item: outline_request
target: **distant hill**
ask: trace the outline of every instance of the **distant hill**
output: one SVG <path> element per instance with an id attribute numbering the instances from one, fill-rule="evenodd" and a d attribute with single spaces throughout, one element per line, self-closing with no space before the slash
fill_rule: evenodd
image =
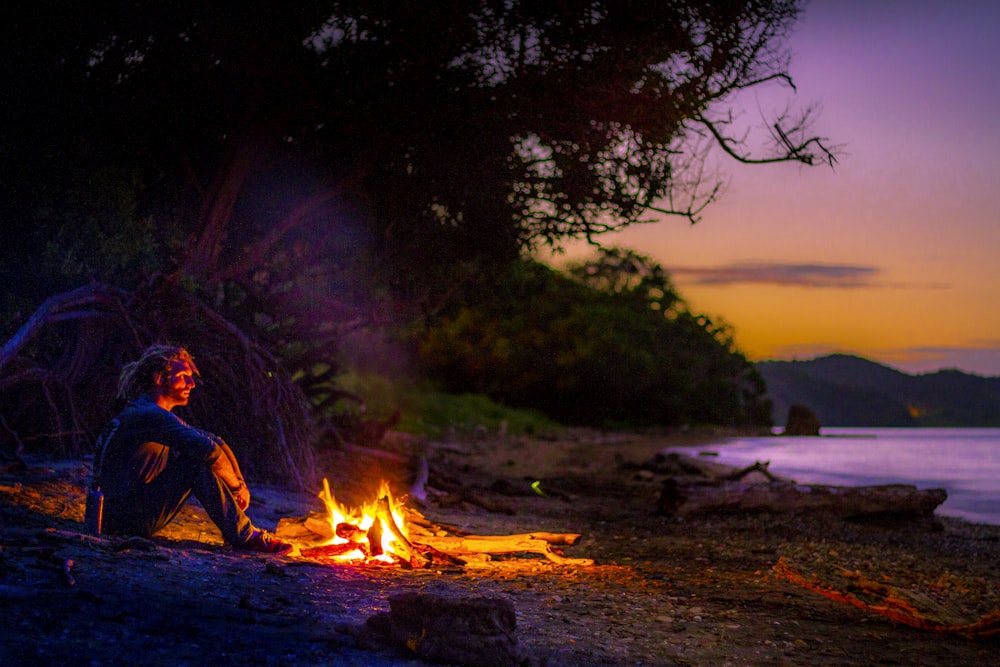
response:
<path id="1" fill-rule="evenodd" d="M 785 426 L 789 405 L 800 404 L 809 407 L 817 414 L 823 426 L 910 427 L 1000 427 L 1000 377 L 986 377 L 950 370 L 918 375 L 908 374 L 861 357 L 837 354 L 804 361 L 766 361 L 755 364 L 766 381 L 769 395 L 774 403 L 772 418 L 776 426 Z"/>

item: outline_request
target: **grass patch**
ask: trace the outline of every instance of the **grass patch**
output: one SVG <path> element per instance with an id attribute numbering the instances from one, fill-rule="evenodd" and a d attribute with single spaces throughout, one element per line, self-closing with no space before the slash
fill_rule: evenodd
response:
<path id="1" fill-rule="evenodd" d="M 484 429 L 490 432 L 504 431 L 513 434 L 535 434 L 556 431 L 562 426 L 538 411 L 504 406 L 483 395 L 473 394 L 451 394 L 439 391 L 426 382 L 416 382 L 408 380 L 394 380 L 376 374 L 348 373 L 338 377 L 338 387 L 363 397 L 366 407 L 366 416 L 382 420 L 400 410 L 401 420 L 398 429 L 405 432 L 433 436 L 441 435 L 451 430 L 469 433 Z"/>

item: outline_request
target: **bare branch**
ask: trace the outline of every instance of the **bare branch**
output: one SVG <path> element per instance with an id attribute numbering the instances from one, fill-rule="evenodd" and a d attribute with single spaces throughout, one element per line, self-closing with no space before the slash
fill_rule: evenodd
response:
<path id="1" fill-rule="evenodd" d="M 793 142 L 786 131 L 782 129 L 779 123 L 773 124 L 773 129 L 780 143 L 785 149 L 785 153 L 771 157 L 757 158 L 738 153 L 733 147 L 733 143 L 740 143 L 725 135 L 718 129 L 717 124 L 709 120 L 703 115 L 699 115 L 695 120 L 707 129 L 715 139 L 718 146 L 728 155 L 738 161 L 745 164 L 768 164 L 784 162 L 797 162 L 811 166 L 821 162 L 827 163 L 832 167 L 838 162 L 833 150 L 825 145 L 825 139 L 818 137 L 812 137 L 800 143 Z"/>

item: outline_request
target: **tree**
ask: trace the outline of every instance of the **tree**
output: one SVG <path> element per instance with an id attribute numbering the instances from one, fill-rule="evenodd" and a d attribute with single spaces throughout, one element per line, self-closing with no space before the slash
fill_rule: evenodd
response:
<path id="1" fill-rule="evenodd" d="M 699 148 L 714 140 L 738 160 L 832 161 L 825 144 L 782 116 L 767 122 L 776 150 L 762 157 L 743 153 L 744 142 L 725 134 L 732 126 L 725 105 L 736 92 L 770 81 L 790 83 L 781 44 L 800 10 L 794 0 L 565 1 L 487 0 L 427 4 L 308 0 L 294 4 L 178 1 L 167 5 L 95 3 L 81 9 L 50 0 L 7 7 L 0 47 L 6 85 L 15 99 L 1 111 L 4 173 L 0 213 L 10 223 L 2 250 L 11 304 L 6 323 L 11 331 L 57 287 L 71 290 L 84 276 L 148 296 L 184 291 L 281 355 L 296 371 L 333 356 L 345 326 L 393 312 L 369 301 L 372 280 L 351 280 L 358 275 L 385 277 L 376 285 L 400 304 L 433 315 L 453 288 L 455 265 L 472 277 L 483 267 L 513 260 L 523 248 L 571 237 L 589 237 L 636 222 L 655 209 L 694 219 L 718 193 L 717 184 L 702 175 Z M 55 279 L 22 282 L 19 257 L 41 258 Z M 112 212 L 95 205 L 93 175 L 100 175 Z M 109 243 L 103 262 L 87 240 L 103 238 Z"/>
<path id="2" fill-rule="evenodd" d="M 444 379 L 451 390 L 480 392 L 511 405 L 535 407 L 569 423 L 655 425 L 698 423 L 734 425 L 770 425 L 770 404 L 766 401 L 764 382 L 748 359 L 736 349 L 729 329 L 689 310 L 658 263 L 631 251 L 611 248 L 564 274 L 530 260 L 517 264 L 493 286 L 484 285 L 478 298 L 468 298 L 419 336 L 420 358 L 430 375 Z"/>
<path id="3" fill-rule="evenodd" d="M 709 136 L 740 160 L 795 160 L 809 163 L 832 157 L 819 140 L 803 135 L 801 126 L 776 117 L 768 130 L 777 136 L 776 152 L 759 158 L 740 154 L 741 142 L 724 135 L 729 119 L 724 104 L 738 91 L 772 80 L 790 82 L 781 42 L 799 12 L 796 1 L 562 2 L 475 0 L 460 3 L 390 4 L 357 0 L 344 2 L 259 3 L 250 10 L 238 3 L 185 2 L 127 12 L 113 2 L 67 16 L 61 3 L 41 3 L 22 10 L 9 25 L 13 82 L 25 102 L 11 120 L 54 153 L 87 156 L 92 166 L 113 164 L 140 183 L 137 215 L 180 223 L 189 243 L 175 258 L 180 270 L 204 282 L 238 281 L 252 291 L 252 279 L 281 241 L 305 234 L 324 252 L 352 218 L 396 260 L 479 255 L 510 260 L 524 244 L 597 234 L 633 223 L 655 209 L 694 218 L 717 193 L 716 183 L 699 178 L 696 141 Z M 36 122 L 38 118 L 60 135 L 47 140 Z M 17 157 L 38 147 L 21 144 Z M 21 208 L 21 219 L 37 211 Z"/>

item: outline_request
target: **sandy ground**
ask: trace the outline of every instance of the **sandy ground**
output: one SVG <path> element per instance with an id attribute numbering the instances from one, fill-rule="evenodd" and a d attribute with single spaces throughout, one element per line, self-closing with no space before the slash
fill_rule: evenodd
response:
<path id="1" fill-rule="evenodd" d="M 455 437 L 427 443 L 392 437 L 379 452 L 350 448 L 325 453 L 320 468 L 340 500 L 353 505 L 369 500 L 378 479 L 387 479 L 394 489 L 409 489 L 418 455 L 427 456 L 432 486 L 426 504 L 409 503 L 428 520 L 451 531 L 498 535 L 541 531 L 582 534 L 576 545 L 559 548 L 566 557 L 593 559 L 594 565 L 560 565 L 533 553 L 498 556 L 483 566 L 436 565 L 416 570 L 390 565 L 347 565 L 297 556 L 264 558 L 230 551 L 197 505 L 193 503 L 165 532 L 149 540 L 82 535 L 84 485 L 90 472 L 86 461 L 33 462 L 33 468 L 0 473 L 0 665 L 112 664 L 426 665 L 403 649 L 358 644 L 358 630 L 398 592 L 422 592 L 454 597 L 502 597 L 515 605 L 523 665 L 1000 665 L 1000 639 L 916 629 L 879 613 L 835 601 L 777 575 L 773 567 L 782 559 L 815 572 L 853 572 L 913 594 L 935 610 L 970 623 L 1000 609 L 1000 527 L 975 525 L 952 519 L 853 522 L 829 517 L 774 513 L 734 514 L 682 520 L 654 512 L 664 477 L 642 467 L 668 445 L 697 456 L 718 434 L 614 435 L 580 431 L 549 438 Z M 258 487 L 249 514 L 269 530 L 324 510 L 315 493 Z"/>

